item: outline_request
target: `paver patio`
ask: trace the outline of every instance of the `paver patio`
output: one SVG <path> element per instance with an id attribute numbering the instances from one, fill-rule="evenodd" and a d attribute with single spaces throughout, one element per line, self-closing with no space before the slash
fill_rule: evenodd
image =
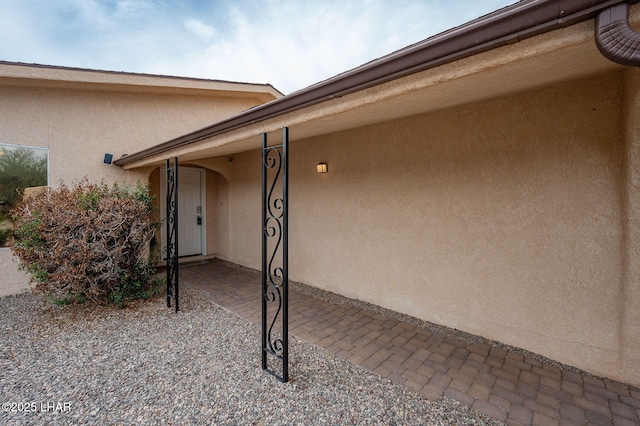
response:
<path id="1" fill-rule="evenodd" d="M 402 383 L 412 388 L 428 399 L 435 399 L 445 394 L 481 412 L 510 425 L 636 425 L 640 424 L 640 389 L 613 380 L 597 378 L 555 366 L 521 354 L 484 343 L 468 343 L 365 309 L 346 304 L 333 304 L 291 289 L 289 295 L 290 333 L 364 367 L 397 383 Z M 201 265 L 181 267 L 180 276 L 181 284 L 204 290 L 213 302 L 257 324 L 261 321 L 259 274 L 215 259 Z"/>

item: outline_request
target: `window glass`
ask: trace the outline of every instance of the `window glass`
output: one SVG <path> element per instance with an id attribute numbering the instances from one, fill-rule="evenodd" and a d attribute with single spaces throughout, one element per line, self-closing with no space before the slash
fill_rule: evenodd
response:
<path id="1" fill-rule="evenodd" d="M 7 214 L 21 198 L 25 188 L 43 186 L 48 186 L 48 149 L 35 147 L 13 145 L 0 143 L 0 247 L 4 247 L 12 225 Z"/>

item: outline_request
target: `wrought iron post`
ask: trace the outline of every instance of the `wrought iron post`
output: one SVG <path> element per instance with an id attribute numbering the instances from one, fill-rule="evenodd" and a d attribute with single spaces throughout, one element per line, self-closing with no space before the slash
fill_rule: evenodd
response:
<path id="1" fill-rule="evenodd" d="M 266 132 L 262 134 L 262 269 L 261 280 L 262 302 L 262 369 L 274 374 L 282 382 L 288 382 L 288 346 L 289 342 L 288 335 L 288 151 L 289 129 L 285 127 L 282 134 L 282 145 L 268 147 Z M 269 355 L 282 363 L 282 372 L 280 376 L 274 369 L 269 367 Z M 281 327 L 276 327 L 279 317 L 281 317 Z M 269 313 L 270 305 L 276 311 Z M 281 190 L 277 185 L 281 180 Z"/>
<path id="2" fill-rule="evenodd" d="M 171 299 L 175 299 L 175 312 L 179 312 L 179 284 L 178 261 L 178 157 L 173 157 L 173 167 L 169 158 L 166 161 L 166 230 L 167 251 L 166 256 L 167 280 L 167 307 L 171 307 Z"/>

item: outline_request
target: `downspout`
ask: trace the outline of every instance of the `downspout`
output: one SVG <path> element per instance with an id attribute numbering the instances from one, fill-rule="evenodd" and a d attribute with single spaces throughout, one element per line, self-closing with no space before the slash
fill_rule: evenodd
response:
<path id="1" fill-rule="evenodd" d="M 614 62 L 629 66 L 640 66 L 640 33 L 636 32 L 629 24 L 629 4 L 625 3 L 621 3 L 604 10 L 599 13 L 596 19 L 595 30 L 596 45 L 600 51 L 605 57 Z"/>

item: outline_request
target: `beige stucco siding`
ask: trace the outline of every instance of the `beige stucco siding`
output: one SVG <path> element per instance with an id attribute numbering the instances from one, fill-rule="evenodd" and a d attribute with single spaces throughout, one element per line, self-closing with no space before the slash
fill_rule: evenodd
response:
<path id="1" fill-rule="evenodd" d="M 92 181 L 142 183 L 149 182 L 149 170 L 128 171 L 114 165 L 103 165 L 104 153 L 114 154 L 114 160 L 125 154 L 135 152 L 210 124 L 258 104 L 263 101 L 248 94 L 238 96 L 219 90 L 208 92 L 202 90 L 189 94 L 168 92 L 161 87 L 155 93 L 152 89 L 138 90 L 127 92 L 122 89 L 113 91 L 107 86 L 104 90 L 63 88 L 5 84 L 0 78 L 0 143 L 41 147 L 49 149 L 49 184 L 54 187 L 62 183 L 71 184 L 86 177 Z M 18 292 L 28 287 L 28 277 L 18 269 L 8 248 L 0 248 L 0 284 L 0 296 Z"/>
<path id="2" fill-rule="evenodd" d="M 237 155 L 230 168 L 231 179 L 229 184 L 230 190 L 229 201 L 232 214 L 229 219 L 229 260 L 258 269 L 261 267 L 261 224 L 261 154 L 259 150 Z"/>
<path id="3" fill-rule="evenodd" d="M 86 176 L 92 179 L 103 179 L 108 182 L 123 180 L 135 181 L 144 178 L 142 174 L 103 164 L 103 154 L 110 153 L 117 158 L 124 154 L 132 153 L 204 126 L 255 105 L 257 100 L 248 98 L 222 98 L 218 97 L 77 90 L 13 87 L 0 86 L 0 142 L 50 148 L 50 183 L 54 185 L 61 181 L 68 182 L 81 179 Z"/>
<path id="4" fill-rule="evenodd" d="M 537 352 L 563 362 L 612 377 L 619 377 L 621 353 L 622 189 L 622 72 L 565 83 L 530 92 L 291 143 L 290 278 L 338 293 Z M 259 168 L 259 152 L 239 156 L 232 166 L 231 197 L 234 214 L 231 218 L 231 259 L 258 269 L 260 263 Z M 322 176 L 314 172 L 318 161 L 327 161 L 330 172 Z"/>
<path id="5" fill-rule="evenodd" d="M 215 231 L 213 238 L 215 242 L 215 252 L 218 258 L 228 259 L 229 253 L 230 238 L 229 233 L 230 210 L 229 197 L 229 185 L 227 180 L 222 175 L 215 173 L 216 195 L 212 203 L 212 209 L 215 213 L 215 223 L 211 225 Z"/>
<path id="6" fill-rule="evenodd" d="M 636 68 L 626 71 L 625 90 L 625 98 L 624 133 L 625 147 L 623 169 L 623 238 L 622 242 L 623 254 L 623 283 L 619 307 L 623 320 L 621 331 L 622 358 L 622 375 L 627 374 L 634 380 L 636 384 L 640 383 L 640 309 L 639 305 L 640 297 L 640 70 Z"/>

